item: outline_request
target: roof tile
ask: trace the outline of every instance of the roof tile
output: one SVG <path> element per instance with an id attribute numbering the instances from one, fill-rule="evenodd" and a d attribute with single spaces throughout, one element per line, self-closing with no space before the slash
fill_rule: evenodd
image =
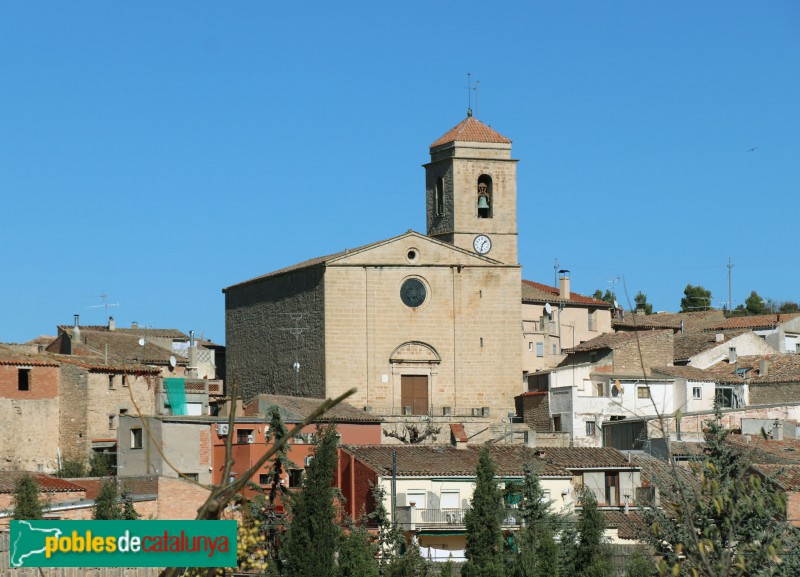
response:
<path id="1" fill-rule="evenodd" d="M 431 148 L 458 141 L 467 142 L 504 143 L 510 144 L 512 141 L 472 116 L 469 116 L 430 145 Z"/>

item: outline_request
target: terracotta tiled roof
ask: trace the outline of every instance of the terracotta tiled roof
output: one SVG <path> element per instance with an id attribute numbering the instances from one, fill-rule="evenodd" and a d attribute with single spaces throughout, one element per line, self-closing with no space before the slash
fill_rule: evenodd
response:
<path id="1" fill-rule="evenodd" d="M 251 415 L 253 411 L 266 416 L 270 411 L 271 407 L 276 406 L 284 410 L 284 415 L 290 418 L 286 420 L 301 421 L 314 412 L 324 399 L 264 394 L 259 394 L 248 402 L 248 409 L 253 408 L 247 412 Z M 325 413 L 318 421 L 323 422 L 381 422 L 382 418 L 356 408 L 345 402 L 341 402 Z"/>
<path id="2" fill-rule="evenodd" d="M 699 368 L 688 366 L 671 366 L 667 367 L 652 367 L 651 372 L 655 375 L 664 375 L 672 377 L 682 378 L 693 381 L 697 381 L 716 382 L 717 378 L 715 374 Z"/>
<path id="3" fill-rule="evenodd" d="M 613 327 L 627 330 L 640 328 L 646 330 L 657 328 L 669 328 L 676 330 L 681 329 L 681 321 L 683 321 L 685 332 L 692 332 L 701 331 L 714 326 L 724 320 L 724 312 L 717 310 L 683 313 L 658 313 L 650 315 L 638 315 L 626 313 L 623 319 L 615 319 L 611 322 Z"/>
<path id="4" fill-rule="evenodd" d="M 105 325 L 79 325 L 80 330 L 100 331 L 124 334 L 133 334 L 138 337 L 147 336 L 188 340 L 189 336 L 178 329 L 164 328 L 140 327 L 117 327 L 112 331 Z M 74 325 L 58 325 L 59 332 L 68 329 L 73 329 Z"/>
<path id="5" fill-rule="evenodd" d="M 569 298 L 560 298 L 560 288 L 522 279 L 522 298 L 523 302 L 541 303 L 561 303 L 579 305 L 587 305 L 599 308 L 612 308 L 612 304 L 576 293 L 571 292 Z"/>
<path id="6" fill-rule="evenodd" d="M 735 363 L 720 362 L 705 370 L 716 375 L 719 382 L 728 383 L 742 383 L 746 381 L 751 385 L 782 383 L 795 383 L 800 382 L 800 355 L 794 354 L 772 354 L 772 355 L 738 356 Z M 767 375 L 759 375 L 761 361 L 767 361 Z"/>
<path id="7" fill-rule="evenodd" d="M 644 535 L 648 533 L 648 526 L 642 517 L 635 511 L 631 511 L 627 513 L 617 510 L 602 510 L 602 514 L 608 528 L 614 528 L 618 530 L 619 538 L 629 540 L 639 540 Z"/>
<path id="8" fill-rule="evenodd" d="M 774 464 L 759 464 L 752 467 L 755 471 L 760 473 L 764 478 L 775 481 L 784 491 L 793 492 L 800 492 L 800 465 Z"/>
<path id="9" fill-rule="evenodd" d="M 592 351 L 609 349 L 613 349 L 618 345 L 639 339 L 646 339 L 672 331 L 661 331 L 651 331 L 640 334 L 633 332 L 606 333 L 568 349 L 562 349 L 566 353 Z"/>
<path id="10" fill-rule="evenodd" d="M 730 444 L 736 446 L 745 453 L 752 464 L 800 464 L 800 439 L 773 440 L 764 438 L 759 435 L 730 435 L 726 438 Z"/>
<path id="11" fill-rule="evenodd" d="M 566 469 L 574 469 L 578 470 L 600 468 L 627 468 L 635 466 L 628 462 L 627 455 L 613 448 L 579 447 L 562 448 L 558 447 L 535 449 L 544 453 L 543 458 L 552 462 Z"/>
<path id="12" fill-rule="evenodd" d="M 472 116 L 468 117 L 435 141 L 430 147 L 431 148 L 458 141 L 467 142 L 502 143 L 510 144 L 512 141 Z"/>
<path id="13" fill-rule="evenodd" d="M 122 332 L 81 328 L 79 342 L 73 342 L 72 349 L 72 355 L 89 358 L 94 356 L 96 364 L 105 364 L 106 353 L 110 364 L 128 363 L 135 362 L 142 364 L 156 364 L 167 365 L 174 352 L 145 339 L 145 346 L 138 344 L 143 333 L 126 333 Z M 74 331 L 74 327 L 64 327 L 62 331 L 71 337 Z M 61 343 L 57 342 L 48 348 L 52 352 L 58 352 Z M 185 359 L 179 359 L 179 363 L 185 363 Z"/>
<path id="14" fill-rule="evenodd" d="M 800 313 L 781 313 L 779 314 L 774 314 L 734 317 L 729 318 L 713 326 L 707 327 L 706 330 L 720 330 L 740 328 L 747 328 L 752 330 L 772 328 L 784 322 L 800 317 Z"/>
<path id="15" fill-rule="evenodd" d="M 672 464 L 668 462 L 643 453 L 634 453 L 631 461 L 641 469 L 641 481 L 643 486 L 665 487 L 671 484 L 677 474 L 688 487 L 699 487 L 699 479 L 690 470 L 683 466 L 677 465 L 673 468 Z M 674 442 L 670 444 L 673 456 L 689 456 L 685 454 L 688 450 L 692 456 L 704 456 L 704 444 L 695 443 Z"/>
<path id="16" fill-rule="evenodd" d="M 37 354 L 35 355 L 22 353 L 0 345 L 0 365 L 14 365 L 37 366 L 59 366 L 52 356 L 45 354 Z"/>
<path id="17" fill-rule="evenodd" d="M 134 363 L 124 363 L 112 358 L 106 363 L 97 357 L 88 356 L 64 355 L 54 355 L 51 357 L 61 363 L 78 366 L 91 371 L 117 373 L 124 373 L 134 375 L 147 374 L 156 375 L 160 373 L 160 369 L 151 366 Z"/>
<path id="18" fill-rule="evenodd" d="M 21 471 L 2 471 L 0 474 L 0 493 L 14 493 L 17 483 L 24 475 L 30 475 L 37 483 L 41 492 L 80 492 L 85 491 L 83 487 L 70 481 L 41 473 L 32 473 Z"/>
<path id="19" fill-rule="evenodd" d="M 458 449 L 449 445 L 378 445 L 364 446 L 344 445 L 342 448 L 381 475 L 391 474 L 392 466 L 392 452 L 396 450 L 398 475 L 424 477 L 445 476 L 474 477 L 482 447 L 478 446 L 469 446 L 464 449 Z M 540 476 L 553 477 L 571 477 L 570 472 L 546 458 L 538 458 L 534 450 L 523 446 L 493 445 L 489 448 L 499 476 L 522 476 L 524 472 L 524 465 L 529 462 Z"/>
<path id="20" fill-rule="evenodd" d="M 741 334 L 741 330 L 738 331 L 728 331 L 720 333 L 714 332 L 700 332 L 681 334 L 676 334 L 674 338 L 674 360 L 686 360 L 699 353 L 720 345 Z M 723 339 L 719 341 L 717 339 L 717 334 L 723 334 Z"/>

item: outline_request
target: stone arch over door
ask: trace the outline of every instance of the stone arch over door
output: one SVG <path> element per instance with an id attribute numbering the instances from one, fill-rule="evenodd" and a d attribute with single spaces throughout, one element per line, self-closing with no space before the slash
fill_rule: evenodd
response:
<path id="1" fill-rule="evenodd" d="M 405 416 L 416 415 L 427 415 L 431 414 L 433 384 L 441 358 L 435 348 L 425 343 L 417 341 L 409 341 L 398 346 L 392 353 L 389 360 L 392 366 L 394 389 L 394 413 Z"/>

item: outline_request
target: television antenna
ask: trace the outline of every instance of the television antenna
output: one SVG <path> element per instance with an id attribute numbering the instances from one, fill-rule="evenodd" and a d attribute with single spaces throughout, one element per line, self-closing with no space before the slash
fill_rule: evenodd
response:
<path id="1" fill-rule="evenodd" d="M 105 315 L 108 319 L 108 311 L 109 307 L 120 307 L 119 303 L 108 303 L 107 301 L 108 295 L 104 293 L 100 293 L 99 295 L 96 295 L 96 298 L 100 298 L 102 300 L 102 304 L 96 305 L 90 305 L 85 308 L 105 308 Z"/>

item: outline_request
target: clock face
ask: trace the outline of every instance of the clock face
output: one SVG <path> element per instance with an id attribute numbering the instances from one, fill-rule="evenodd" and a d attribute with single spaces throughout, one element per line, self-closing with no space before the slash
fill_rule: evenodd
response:
<path id="1" fill-rule="evenodd" d="M 474 238 L 473 244 L 475 251 L 480 254 L 487 254 L 491 249 L 491 241 L 489 237 L 485 235 L 479 235 Z"/>

